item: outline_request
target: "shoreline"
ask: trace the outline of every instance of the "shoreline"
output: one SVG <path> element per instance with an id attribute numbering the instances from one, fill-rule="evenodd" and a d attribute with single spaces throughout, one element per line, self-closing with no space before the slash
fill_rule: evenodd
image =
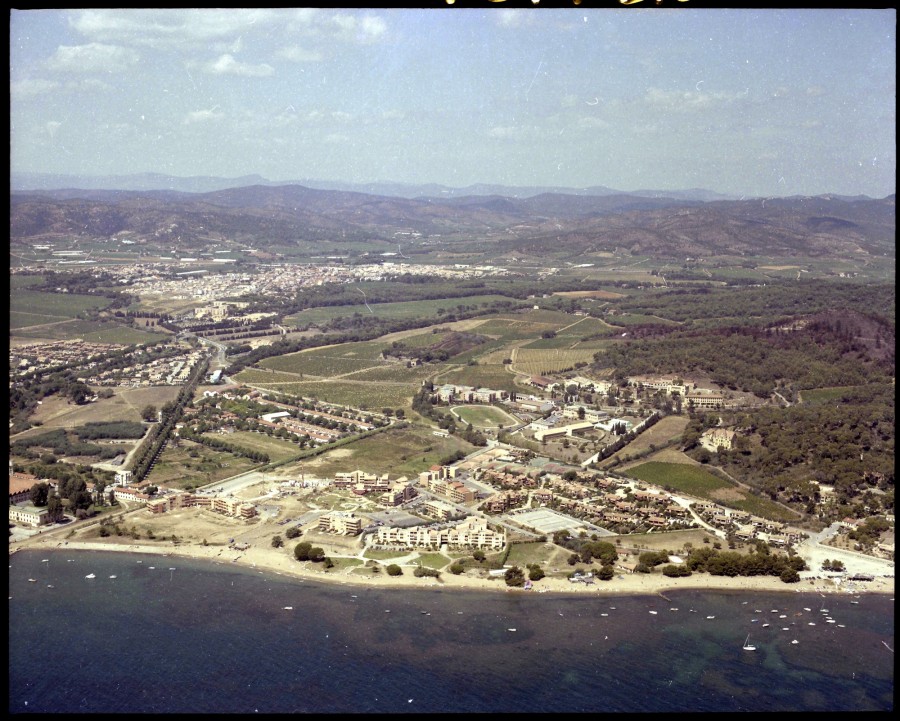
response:
<path id="1" fill-rule="evenodd" d="M 235 565 L 247 569 L 266 569 L 284 577 L 335 584 L 384 589 L 435 588 L 459 591 L 482 591 L 512 593 L 547 593 L 602 596 L 629 595 L 662 595 L 666 592 L 687 590 L 756 591 L 770 593 L 808 593 L 853 595 L 862 594 L 894 594 L 894 581 L 893 577 L 877 577 L 863 587 L 848 588 L 829 579 L 806 579 L 794 584 L 784 584 L 779 578 L 764 576 L 742 577 L 713 576 L 705 573 L 674 579 L 659 574 L 618 574 L 610 581 L 597 580 L 591 585 L 571 582 L 564 578 L 547 577 L 535 582 L 531 591 L 520 587 L 508 587 L 502 578 L 488 579 L 442 571 L 440 579 L 413 577 L 410 567 L 404 567 L 404 575 L 392 577 L 383 572 L 363 576 L 350 570 L 325 572 L 310 562 L 297 562 L 287 549 L 253 548 L 242 550 L 219 546 L 186 545 L 162 546 L 95 541 L 61 541 L 51 538 L 33 539 L 10 548 L 10 556 L 20 550 L 67 551 L 97 551 L 178 557 L 210 561 L 222 565 Z"/>

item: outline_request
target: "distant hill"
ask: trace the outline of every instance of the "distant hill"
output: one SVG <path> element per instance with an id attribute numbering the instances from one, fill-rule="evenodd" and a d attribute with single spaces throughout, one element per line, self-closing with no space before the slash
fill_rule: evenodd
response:
<path id="1" fill-rule="evenodd" d="M 472 196 L 502 196 L 516 198 L 527 198 L 547 193 L 570 195 L 600 196 L 625 194 L 643 197 L 709 201 L 739 198 L 701 189 L 692 189 L 675 191 L 643 190 L 625 192 L 601 186 L 578 188 L 555 186 L 526 187 L 484 184 L 476 184 L 461 188 L 454 188 L 438 184 L 410 184 L 386 182 L 350 183 L 312 179 L 301 179 L 285 181 L 270 181 L 256 174 L 231 178 L 204 176 L 181 177 L 155 173 L 103 176 L 61 175 L 42 173 L 11 173 L 11 187 L 13 191 L 78 189 L 85 190 L 116 190 L 139 191 L 163 190 L 190 193 L 205 193 L 232 188 L 239 188 L 256 185 L 265 186 L 299 185 L 313 189 L 345 191 L 404 198 L 456 198 Z"/>
<path id="2" fill-rule="evenodd" d="M 163 241 L 186 250 L 208 245 L 211 240 L 254 244 L 258 248 L 303 242 L 360 243 L 412 242 L 410 253 L 436 243 L 465 246 L 464 252 L 489 257 L 533 257 L 551 262 L 581 262 L 597 253 L 617 250 L 669 259 L 721 256 L 803 256 L 864 261 L 869 257 L 881 263 L 895 255 L 895 196 L 882 199 L 845 199 L 829 196 L 704 201 L 617 194 L 599 196 L 544 193 L 525 198 L 499 195 L 406 198 L 340 190 L 323 190 L 300 185 L 254 185 L 198 193 L 170 190 L 143 191 L 96 189 L 37 190 L 10 194 L 10 243 L 54 235 L 106 239 L 125 230 L 146 242 Z"/>

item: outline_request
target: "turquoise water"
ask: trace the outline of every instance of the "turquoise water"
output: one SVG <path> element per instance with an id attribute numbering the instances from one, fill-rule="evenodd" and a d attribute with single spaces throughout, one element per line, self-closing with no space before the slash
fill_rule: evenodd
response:
<path id="1" fill-rule="evenodd" d="M 163 556 L 64 551 L 21 551 L 10 557 L 9 649 L 10 712 L 309 713 L 777 711 L 887 711 L 893 709 L 893 652 L 893 602 L 885 596 L 828 596 L 806 593 L 667 592 L 665 596 L 604 596 L 379 589 L 301 581 L 267 572 Z M 748 632 L 757 651 L 741 649 Z M 837 623 L 827 625 L 822 606 Z"/>

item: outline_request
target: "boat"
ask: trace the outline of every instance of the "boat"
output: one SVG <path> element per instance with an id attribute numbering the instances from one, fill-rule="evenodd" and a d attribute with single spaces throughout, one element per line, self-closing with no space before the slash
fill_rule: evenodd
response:
<path id="1" fill-rule="evenodd" d="M 49 584 L 48 583 L 47 588 L 53 588 L 55 587 L 51 584 Z"/>
<path id="2" fill-rule="evenodd" d="M 810 626 L 814 626 L 817 625 L 813 622 L 809 622 L 808 625 Z"/>
<path id="3" fill-rule="evenodd" d="M 713 615 L 709 615 L 705 618 L 709 619 L 713 619 L 716 617 Z"/>
<path id="4" fill-rule="evenodd" d="M 779 615 L 779 618 L 785 618 L 787 617 L 786 614 L 783 614 Z"/>
<path id="5" fill-rule="evenodd" d="M 851 600 L 850 603 L 853 604 L 859 604 L 859 601 L 855 600 Z"/>
<path id="6" fill-rule="evenodd" d="M 657 615 L 657 611 L 655 611 L 652 610 L 648 612 L 653 615 Z"/>
<path id="7" fill-rule="evenodd" d="M 749 634 L 748 634 L 743 646 L 743 650 L 750 651 L 754 651 L 756 650 L 756 646 L 749 643 Z"/>
<path id="8" fill-rule="evenodd" d="M 291 606 L 287 606 L 283 607 L 283 610 L 293 610 L 293 607 Z"/>
<path id="9" fill-rule="evenodd" d="M 803 610 L 807 611 L 807 612 L 811 611 L 811 609 L 807 607 L 803 607 L 805 608 Z"/>
<path id="10" fill-rule="evenodd" d="M 514 628 L 508 628 L 508 631 L 513 632 L 514 632 L 518 629 Z"/>
<path id="11" fill-rule="evenodd" d="M 36 579 L 30 578 L 27 580 L 30 582 L 36 582 Z"/>
<path id="12" fill-rule="evenodd" d="M 92 579 L 96 578 L 95 574 L 92 573 L 85 576 L 86 579 Z"/>
<path id="13" fill-rule="evenodd" d="M 790 642 L 794 645 L 798 644 L 799 642 L 799 641 L 795 639 Z"/>
<path id="14" fill-rule="evenodd" d="M 771 625 L 768 623 L 764 623 L 763 625 L 762 623 L 762 627 L 768 627 Z"/>
<path id="15" fill-rule="evenodd" d="M 115 575 L 110 575 L 109 577 L 110 579 L 114 579 L 118 577 Z"/>

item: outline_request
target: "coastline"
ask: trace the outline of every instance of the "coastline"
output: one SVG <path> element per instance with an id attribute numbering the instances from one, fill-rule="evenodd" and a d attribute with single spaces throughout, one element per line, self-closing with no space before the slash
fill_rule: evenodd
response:
<path id="1" fill-rule="evenodd" d="M 829 579 L 806 579 L 794 584 L 785 584 L 779 578 L 765 576 L 743 577 L 714 576 L 706 573 L 679 578 L 669 578 L 660 573 L 644 574 L 619 573 L 610 581 L 597 581 L 593 584 L 573 583 L 564 578 L 546 577 L 534 583 L 532 590 L 507 586 L 502 578 L 488 579 L 463 574 L 457 575 L 444 571 L 439 579 L 414 577 L 410 568 L 405 566 L 403 575 L 391 577 L 384 573 L 362 575 L 350 569 L 326 572 L 310 562 L 297 562 L 286 548 L 250 548 L 243 551 L 227 547 L 180 544 L 167 546 L 93 541 L 59 541 L 50 537 L 29 539 L 10 548 L 10 555 L 20 550 L 68 551 L 95 551 L 170 556 L 211 561 L 218 564 L 235 564 L 248 569 L 265 569 L 282 576 L 327 583 L 384 589 L 397 588 L 437 588 L 464 591 L 481 591 L 515 593 L 556 593 L 603 596 L 628 595 L 662 595 L 668 591 L 691 590 L 711 590 L 847 594 L 894 593 L 894 577 L 877 577 L 863 586 L 859 583 L 851 590 Z"/>

